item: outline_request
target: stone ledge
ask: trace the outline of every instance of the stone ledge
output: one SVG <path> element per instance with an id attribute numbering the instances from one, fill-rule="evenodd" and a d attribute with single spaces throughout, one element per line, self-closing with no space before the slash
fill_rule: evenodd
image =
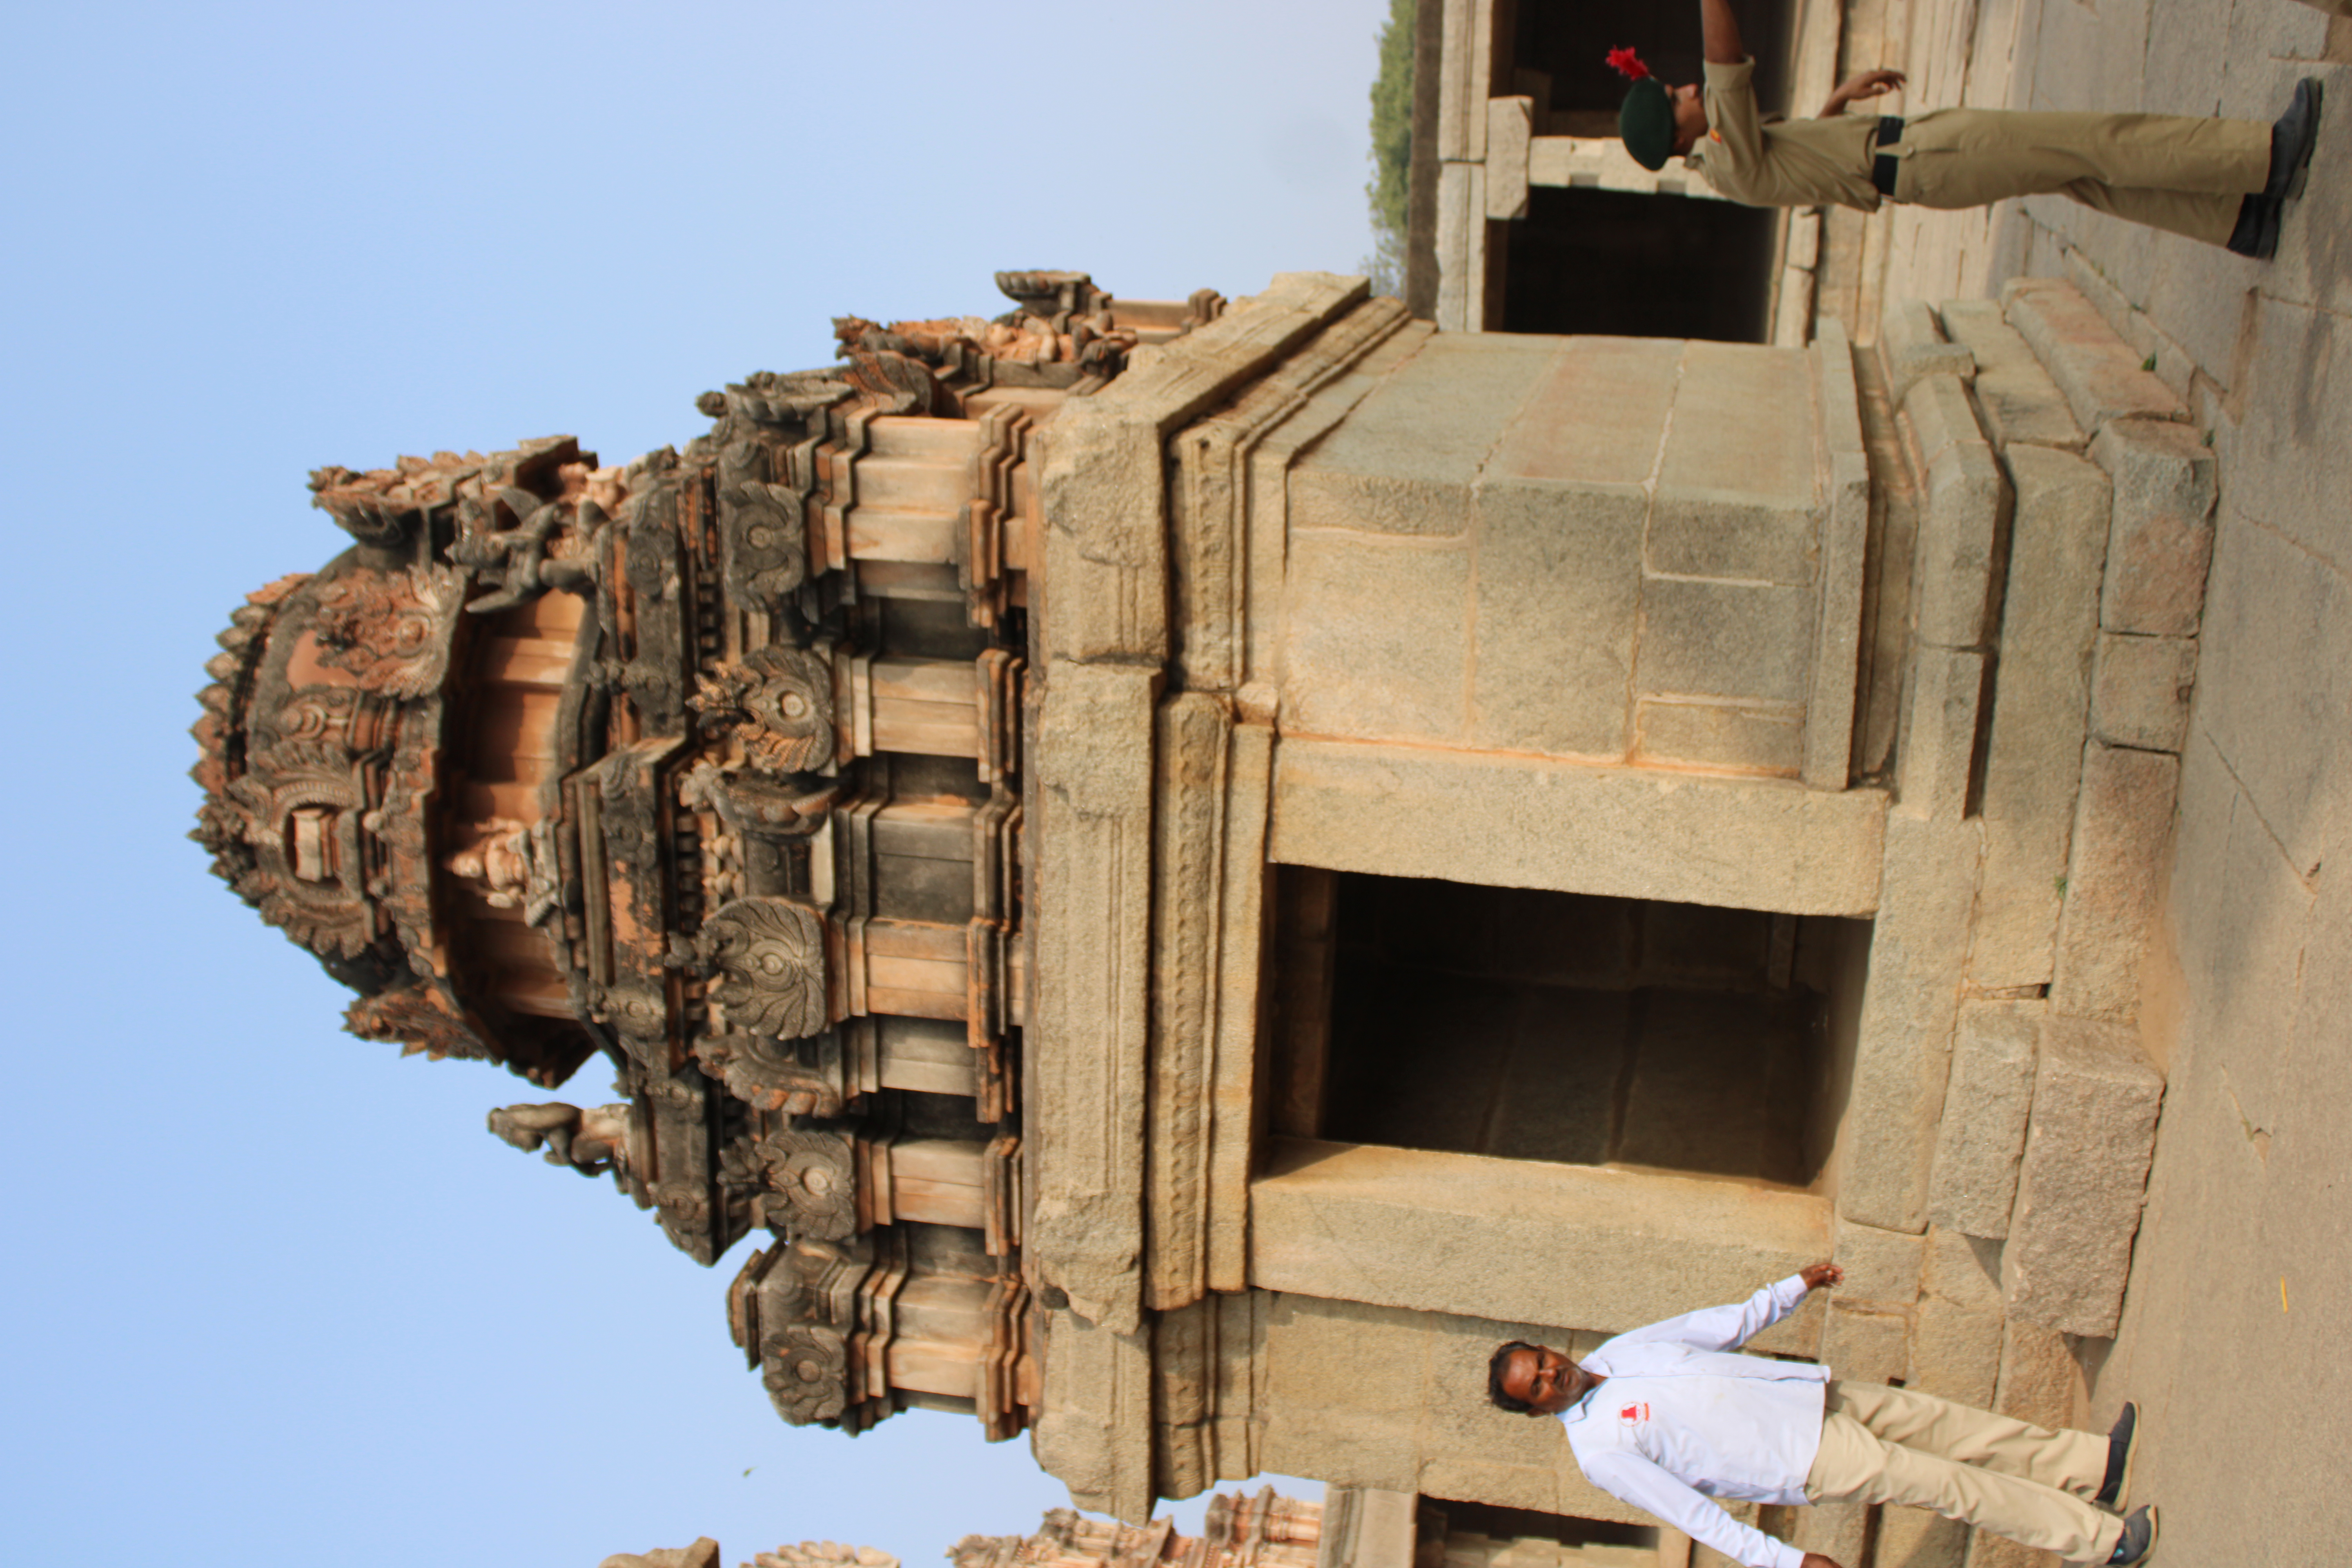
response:
<path id="1" fill-rule="evenodd" d="M 1297 1139 L 1274 1139 L 1252 1191 L 1251 1282 L 1254 1287 L 1385 1307 L 1616 1332 L 1707 1306 L 1737 1300 L 1828 1254 L 1831 1205 L 1809 1194 L 1670 1174 Z M 1821 1311 L 1809 1306 L 1759 1339 L 1763 1348 L 1814 1353 Z M 1583 1260 L 1574 1270 L 1559 1267 L 1563 1256 Z"/>
<path id="2" fill-rule="evenodd" d="M 2094 436 L 2116 418 L 2186 420 L 2187 413 L 2170 388 L 2142 366 L 2142 356 L 2133 353 L 2095 307 L 2071 283 L 2049 279 L 2014 279 L 2003 287 L 2002 300 L 2007 319 L 2027 341 L 2065 397 L 2079 427 Z"/>
<path id="3" fill-rule="evenodd" d="M 1887 797 L 1873 789 L 1827 793 L 1791 782 L 1739 780 L 1638 768 L 1594 766 L 1498 753 L 1285 737 L 1277 742 L 1269 857 L 1279 862 L 1390 875 L 1815 915 L 1869 915 L 1876 907 Z"/>

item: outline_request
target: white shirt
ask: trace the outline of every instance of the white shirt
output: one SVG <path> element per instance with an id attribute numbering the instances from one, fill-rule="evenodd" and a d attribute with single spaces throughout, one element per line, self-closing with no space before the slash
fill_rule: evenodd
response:
<path id="1" fill-rule="evenodd" d="M 1704 1310 L 1612 1337 L 1579 1365 L 1608 1380 L 1562 1414 L 1570 1447 L 1588 1480 L 1750 1568 L 1801 1568 L 1802 1552 L 1733 1519 L 1708 1498 L 1727 1498 L 1784 1505 L 1805 1504 L 1804 1484 L 1820 1447 L 1828 1369 L 1728 1352 L 1792 1311 L 1808 1292 L 1801 1276 L 1760 1289 L 1745 1302 Z"/>

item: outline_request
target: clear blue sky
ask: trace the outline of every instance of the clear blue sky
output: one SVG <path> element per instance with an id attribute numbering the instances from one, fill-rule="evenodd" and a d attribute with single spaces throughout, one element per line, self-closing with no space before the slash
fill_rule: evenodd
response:
<path id="1" fill-rule="evenodd" d="M 499 1145 L 482 1128 L 486 1110 L 538 1093 L 487 1066 L 409 1059 L 338 1032 L 343 993 L 209 876 L 191 842 L 190 724 L 212 637 L 247 589 L 332 555 L 341 536 L 307 504 L 307 470 L 570 432 L 613 461 L 696 434 L 695 394 L 750 372 L 824 363 L 829 318 L 996 313 L 995 268 L 1073 266 L 1129 298 L 1253 292 L 1281 269 L 1355 270 L 1370 247 L 1362 194 L 1379 0 L 982 4 L 245 4 L 32 5 L 11 14 L 11 89 L 0 98 L 7 561 L 5 842 L 11 1173 L 0 1319 L 7 1362 L 0 1547 L 16 1563 L 593 1567 L 604 1554 L 717 1535 L 731 1564 L 787 1539 L 858 1541 L 928 1563 L 961 1532 L 1024 1532 L 1065 1497 L 1019 1443 L 985 1447 L 970 1421 L 910 1413 L 858 1439 L 783 1426 L 727 1339 L 722 1293 L 740 1253 L 701 1270 L 615 1194 Z M 565 1092 L 594 1104 L 606 1086 L 593 1065 Z"/>

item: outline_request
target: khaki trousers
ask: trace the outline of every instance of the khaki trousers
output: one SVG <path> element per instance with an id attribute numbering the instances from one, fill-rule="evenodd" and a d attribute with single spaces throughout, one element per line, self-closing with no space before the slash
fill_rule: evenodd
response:
<path id="1" fill-rule="evenodd" d="M 2089 1502 L 2103 1481 L 2109 1444 L 2103 1436 L 2070 1431 L 2054 1432 L 1908 1389 L 1830 1380 L 1827 1384 L 1822 1445 L 1805 1483 L 1808 1500 L 1895 1503 L 1921 1507 L 2077 1563 L 2104 1563 L 2121 1537 L 2121 1521 Z"/>
<path id="2" fill-rule="evenodd" d="M 2243 195 L 2263 190 L 2268 174 L 2271 126 L 2266 122 L 2158 115 L 1960 110 L 1928 110 L 1906 121 L 1902 140 L 1885 149 L 1899 158 L 1895 200 L 1934 208 L 1963 208 L 2030 194 L 2060 193 L 2098 211 L 2221 246 L 2230 239 Z"/>

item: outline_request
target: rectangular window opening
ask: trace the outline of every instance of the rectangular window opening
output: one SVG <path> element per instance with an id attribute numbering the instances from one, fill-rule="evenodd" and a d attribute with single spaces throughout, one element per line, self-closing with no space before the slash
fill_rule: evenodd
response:
<path id="1" fill-rule="evenodd" d="M 1328 1140 L 1507 1158 L 1630 1167 L 1804 1188 L 1820 1180 L 1845 1097 L 1871 929 L 1867 921 L 1349 873 L 1329 875 L 1325 960 L 1329 988 L 1312 1134 Z"/>

